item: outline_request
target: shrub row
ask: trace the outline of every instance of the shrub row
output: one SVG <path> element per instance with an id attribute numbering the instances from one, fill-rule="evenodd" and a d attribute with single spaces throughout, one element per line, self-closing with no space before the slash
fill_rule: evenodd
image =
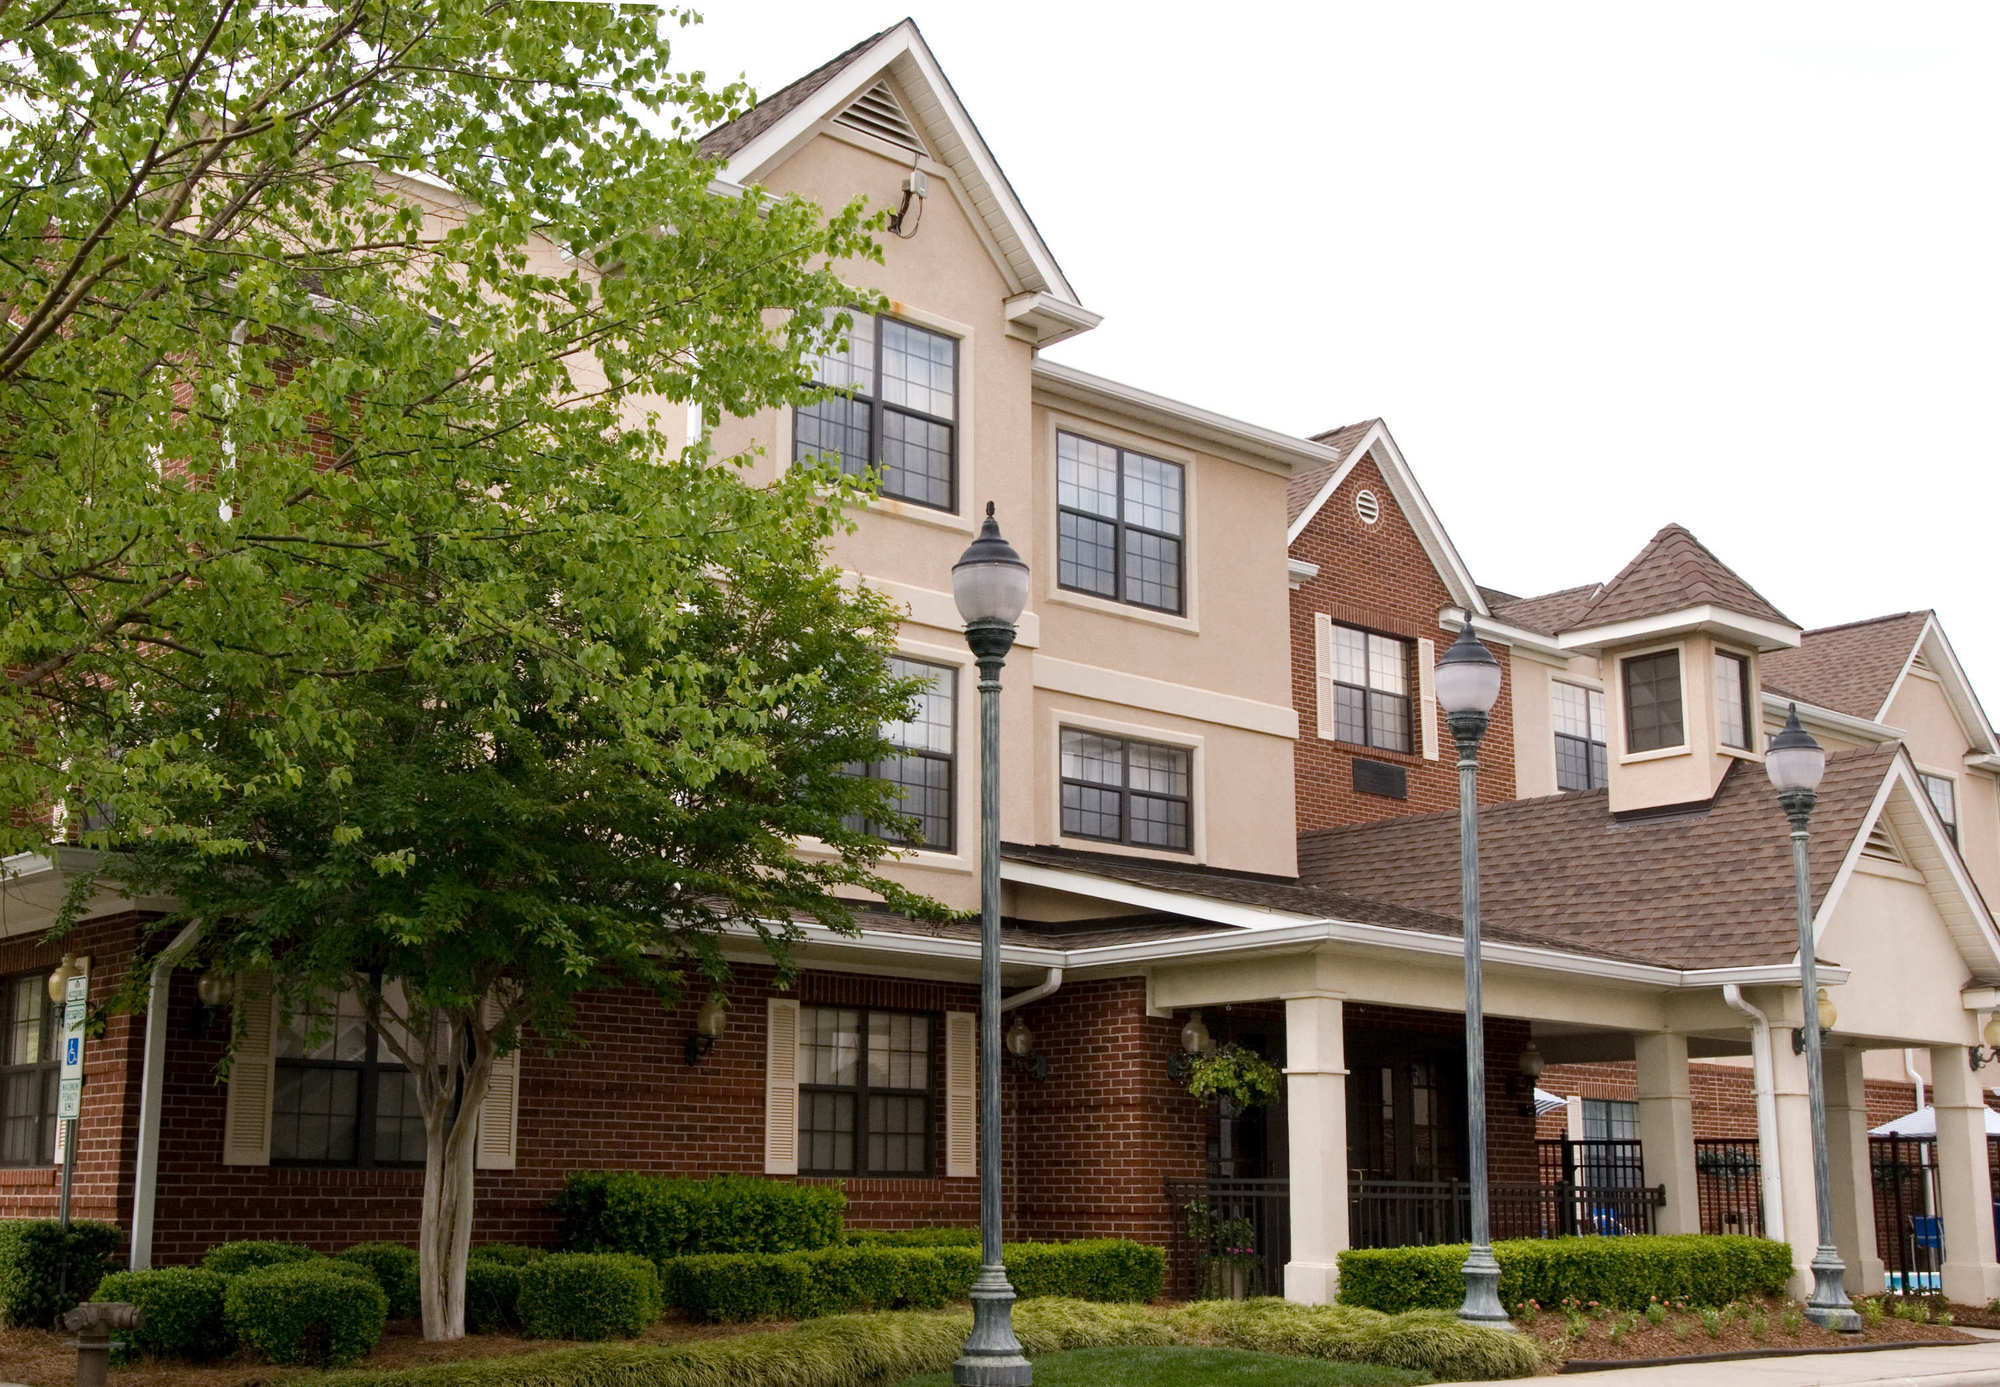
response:
<path id="1" fill-rule="evenodd" d="M 801 1319 L 848 1311 L 937 1308 L 966 1299 L 979 1266 L 978 1249 L 955 1246 L 905 1248 L 864 1244 L 805 1253 L 701 1255 L 674 1259 L 663 1266 L 667 1303 L 696 1317 L 714 1321 L 743 1321 L 772 1318 Z M 1165 1259 L 1160 1249 L 1125 1240 L 1105 1239 L 1062 1244 L 1014 1244 L 1003 1251 L 1011 1280 L 1021 1298 L 1056 1296 L 1099 1301 L 1150 1301 L 1161 1293 Z"/>
<path id="2" fill-rule="evenodd" d="M 108 1268 L 108 1260 L 120 1242 L 121 1233 L 114 1225 L 74 1220 L 65 1234 L 58 1220 L 8 1220 L 0 1223 L 0 1326 L 50 1327 L 61 1313 L 90 1298 Z"/>
<path id="3" fill-rule="evenodd" d="M 207 1268 L 182 1267 L 116 1272 L 105 1276 L 96 1291 L 96 1300 L 132 1302 L 144 1311 L 142 1325 L 127 1336 L 128 1352 L 166 1358 L 198 1359 L 219 1356 L 241 1343 L 275 1364 L 339 1367 L 360 1360 L 380 1341 L 388 1315 L 388 1298 L 366 1265 L 314 1257 L 274 1263 L 229 1276 Z"/>
<path id="4" fill-rule="evenodd" d="M 949 1368 L 970 1329 L 970 1314 L 954 1311 L 829 1317 L 786 1329 L 666 1347 L 627 1345 L 578 1348 L 397 1371 L 341 1373 L 322 1379 L 315 1387 L 871 1387 Z M 1305 1357 L 1413 1368 L 1438 1380 L 1464 1381 L 1529 1376 L 1540 1367 L 1537 1352 L 1527 1337 L 1474 1328 L 1429 1312 L 1393 1318 L 1353 1308 L 1293 1306 L 1281 1301 L 1208 1302 L 1172 1309 L 1051 1299 L 1021 1302 L 1012 1315 L 1015 1332 L 1030 1357 L 1082 1348 L 1180 1345 L 1238 1347 Z"/>
<path id="5" fill-rule="evenodd" d="M 827 1248 L 840 1242 L 846 1199 L 838 1185 L 802 1185 L 730 1175 L 702 1179 L 664 1178 L 628 1172 L 571 1172 L 552 1204 L 561 1219 L 563 1248 L 567 1251 L 633 1253 L 662 1264 L 679 1256 L 716 1253 L 779 1253 Z"/>
<path id="6" fill-rule="evenodd" d="M 982 1234 L 977 1227 L 927 1227 L 917 1229 L 889 1230 L 846 1229 L 842 1235 L 848 1245 L 891 1247 L 980 1247 Z"/>
<path id="7" fill-rule="evenodd" d="M 1722 1306 L 1736 1299 L 1781 1293 L 1793 1270 L 1789 1245 L 1746 1236 L 1644 1235 L 1640 1236 L 1506 1240 L 1493 1245 L 1501 1270 L 1499 1296 L 1508 1308 L 1532 1300 L 1549 1307 L 1569 1298 L 1626 1310 L 1643 1310 L 1651 1298 L 1684 1300 L 1699 1306 Z M 1340 1301 L 1391 1313 L 1456 1307 L 1463 1298 L 1462 1264 L 1469 1250 L 1463 1244 L 1345 1251 L 1339 1254 Z"/>

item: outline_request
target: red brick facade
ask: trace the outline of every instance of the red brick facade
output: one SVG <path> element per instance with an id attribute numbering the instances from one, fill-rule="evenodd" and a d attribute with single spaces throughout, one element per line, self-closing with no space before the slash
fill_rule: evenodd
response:
<path id="1" fill-rule="evenodd" d="M 1694 1062 L 1689 1069 L 1695 1139 L 1755 1139 L 1757 1131 L 1753 1072 L 1749 1066 Z M 1546 1091 L 1564 1096 L 1631 1101 L 1636 1099 L 1636 1075 L 1630 1062 L 1550 1065 L 1538 1085 Z M 1871 1129 L 1913 1111 L 1917 1102 L 1912 1083 L 1868 1078 L 1865 1082 L 1868 1124 Z M 1564 1110 L 1544 1114 L 1539 1121 L 1539 1135 L 1546 1138 L 1564 1136 L 1567 1118 Z"/>
<path id="2" fill-rule="evenodd" d="M 1439 713 L 1439 758 L 1428 761 L 1422 753 L 1420 714 L 1413 740 L 1418 754 L 1408 755 L 1325 740 L 1316 736 L 1318 703 L 1315 673 L 1314 614 L 1409 641 L 1430 640 L 1442 647 L 1453 637 L 1438 626 L 1439 610 L 1455 603 L 1370 455 L 1358 463 L 1290 546 L 1291 558 L 1318 565 L 1319 574 L 1291 593 L 1290 617 L 1293 666 L 1293 704 L 1300 718 L 1300 737 L 1294 754 L 1298 829 L 1307 830 L 1455 809 L 1459 798 L 1453 743 Z M 1510 679 L 1504 683 L 1480 752 L 1480 801 L 1492 804 L 1512 797 L 1515 781 Z M 1407 773 L 1407 798 L 1398 799 L 1357 792 L 1352 784 L 1355 757 L 1401 766 Z M 1381 516 L 1368 526 L 1356 515 L 1355 494 L 1365 488 L 1377 498 Z M 1413 707 L 1418 686 L 1414 655 L 1409 678 Z M 1493 647 L 1505 668 L 1509 660 L 1506 647 Z"/>

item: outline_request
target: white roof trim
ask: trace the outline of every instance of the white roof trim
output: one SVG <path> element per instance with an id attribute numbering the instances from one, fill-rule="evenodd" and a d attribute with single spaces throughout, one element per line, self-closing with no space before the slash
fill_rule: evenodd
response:
<path id="1" fill-rule="evenodd" d="M 1546 663 L 1566 667 L 1573 657 L 1550 637 L 1518 626 L 1475 614 L 1472 619 L 1475 634 L 1483 639 L 1496 641 L 1519 653 L 1530 655 Z M 1439 628 L 1455 634 L 1463 627 L 1466 613 L 1462 607 L 1447 606 L 1439 612 Z"/>
<path id="2" fill-rule="evenodd" d="M 1879 743 L 1901 740 L 1907 735 L 1904 730 L 1880 722 L 1859 718 L 1769 690 L 1762 690 L 1761 699 L 1764 712 L 1782 719 L 1795 704 L 1802 723 L 1809 727 L 1818 726 L 1837 735 L 1855 737 Z"/>
<path id="3" fill-rule="evenodd" d="M 2000 754 L 2000 743 L 1969 679 L 1933 613 L 1927 617 L 1925 624 L 1877 713 L 1878 720 L 1886 716 L 1920 654 L 1927 654 L 1932 672 L 1939 680 L 1954 713 L 1976 754 Z"/>
<path id="4" fill-rule="evenodd" d="M 732 182 L 749 183 L 807 139 L 819 122 L 832 119 L 889 72 L 907 99 L 906 111 L 985 219 L 1013 293 L 1045 291 L 1080 310 L 1079 300 L 913 22 L 905 19 L 853 57 L 819 89 L 729 157 L 722 175 Z"/>
<path id="5" fill-rule="evenodd" d="M 1380 470 L 1423 548 L 1459 608 L 1470 608 L 1477 617 L 1491 615 L 1465 563 L 1453 545 L 1385 424 L 1378 419 L 1347 453 L 1335 471 L 1287 530 L 1287 544 L 1293 544 L 1363 457 L 1376 450 Z M 1330 449 L 1323 449 L 1328 455 L 1339 456 Z"/>
<path id="6" fill-rule="evenodd" d="M 1031 368 L 1035 394 L 1127 414 L 1168 426 L 1203 442 L 1223 447 L 1256 461 L 1266 470 L 1288 475 L 1298 465 L 1319 465 L 1340 456 L 1323 446 L 1039 357 Z"/>
<path id="7" fill-rule="evenodd" d="M 1712 603 L 1702 603 L 1666 613 L 1596 626 L 1580 627 L 1558 634 L 1557 644 L 1566 650 L 1589 651 L 1637 640 L 1703 630 L 1718 632 L 1752 642 L 1762 650 L 1796 648 L 1800 643 L 1800 629 L 1732 611 Z"/>

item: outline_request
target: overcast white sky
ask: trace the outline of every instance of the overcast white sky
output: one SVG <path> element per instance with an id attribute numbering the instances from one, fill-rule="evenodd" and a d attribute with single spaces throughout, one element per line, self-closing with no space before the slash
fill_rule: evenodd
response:
<path id="1" fill-rule="evenodd" d="M 2000 716 L 2000 632 L 1992 589 L 2000 532 L 2000 68 L 2000 5 L 1117 4 L 1010 2 L 919 7 L 913 15 L 1084 302 L 1106 321 L 1050 356 L 1167 395 L 1301 435 L 1381 414 L 1479 581 L 1524 594 L 1610 577 L 1662 523 L 1684 523 L 1793 619 L 1810 626 L 1934 606 L 1994 716 Z M 706 24 L 680 40 L 685 62 L 771 91 L 906 12 L 900 6 L 711 0 Z"/>

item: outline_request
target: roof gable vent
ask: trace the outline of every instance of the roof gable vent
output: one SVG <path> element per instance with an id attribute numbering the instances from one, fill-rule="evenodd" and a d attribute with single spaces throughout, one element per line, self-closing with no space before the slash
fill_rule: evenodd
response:
<path id="1" fill-rule="evenodd" d="M 1935 672 L 1921 649 L 1912 655 L 1909 665 L 1910 671 L 1933 676 Z"/>
<path id="2" fill-rule="evenodd" d="M 878 81 L 835 117 L 836 123 L 882 139 L 917 154 L 928 154 L 923 141 L 893 91 L 885 81 Z"/>
<path id="3" fill-rule="evenodd" d="M 1862 850 L 1864 856 L 1901 865 L 1908 864 L 1892 831 L 1886 821 L 1878 819 L 1868 836 Z"/>

